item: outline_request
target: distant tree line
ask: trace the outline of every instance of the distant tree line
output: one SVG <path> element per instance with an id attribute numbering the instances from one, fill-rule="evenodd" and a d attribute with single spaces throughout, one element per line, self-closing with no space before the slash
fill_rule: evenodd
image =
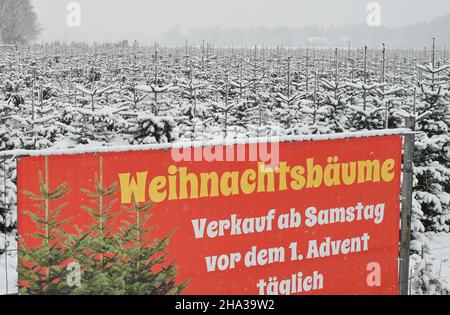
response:
<path id="1" fill-rule="evenodd" d="M 7 44 L 24 44 L 37 38 L 41 31 L 36 14 L 30 0 L 0 0 L 0 42 Z"/>
<path id="2" fill-rule="evenodd" d="M 233 27 L 197 27 L 184 32 L 179 28 L 172 28 L 161 34 L 159 40 L 161 44 L 184 46 L 186 38 L 191 44 L 199 44 L 204 40 L 221 45 L 246 47 L 263 44 L 270 46 L 281 46 L 304 47 L 308 43 L 310 47 L 347 47 L 350 41 L 353 48 L 362 47 L 367 44 L 370 48 L 380 47 L 383 42 L 389 44 L 389 48 L 422 48 L 428 45 L 430 38 L 437 37 L 442 48 L 450 46 L 450 14 L 430 21 L 402 27 L 372 27 L 365 24 L 356 24 L 344 26 L 308 26 L 296 28 L 290 27 L 251 27 L 247 28 Z"/>

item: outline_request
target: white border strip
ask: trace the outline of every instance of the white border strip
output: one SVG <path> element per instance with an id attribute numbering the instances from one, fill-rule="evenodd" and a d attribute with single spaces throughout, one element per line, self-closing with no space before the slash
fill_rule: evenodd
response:
<path id="1" fill-rule="evenodd" d="M 410 129 L 399 128 L 401 129 L 376 130 L 356 132 L 316 135 L 286 136 L 281 137 L 251 138 L 227 139 L 226 142 L 222 140 L 208 141 L 182 142 L 167 144 L 136 145 L 120 146 L 100 146 L 96 147 L 90 146 L 79 146 L 74 148 L 64 149 L 27 150 L 13 150 L 0 152 L 0 157 L 46 156 L 71 155 L 83 154 L 108 153 L 159 150 L 166 150 L 174 148 L 204 147 L 213 146 L 244 144 L 266 143 L 279 142 L 293 142 L 316 141 L 332 140 L 358 138 L 377 137 L 381 136 L 402 135 L 413 133 Z"/>

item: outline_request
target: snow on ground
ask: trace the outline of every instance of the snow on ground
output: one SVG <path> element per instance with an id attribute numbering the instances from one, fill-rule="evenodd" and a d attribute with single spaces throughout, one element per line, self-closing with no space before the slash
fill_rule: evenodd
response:
<path id="1" fill-rule="evenodd" d="M 430 253 L 434 260 L 434 271 L 437 277 L 442 280 L 446 290 L 450 291 L 450 234 L 442 232 L 443 233 L 427 233 L 426 235 L 429 240 L 428 245 Z"/>
<path id="2" fill-rule="evenodd" d="M 412 254 L 410 262 L 411 275 L 410 280 L 410 294 L 417 295 L 433 295 L 450 294 L 450 233 L 442 232 L 437 233 L 433 232 L 428 232 L 424 234 L 426 245 L 423 252 L 419 254 Z"/>
<path id="3" fill-rule="evenodd" d="M 0 294 L 18 294 L 18 284 L 17 261 L 17 251 L 10 251 L 1 255 L 0 256 Z M 7 265 L 7 268 L 4 267 Z"/>
<path id="4" fill-rule="evenodd" d="M 0 274 L 0 295 L 5 294 L 16 294 L 18 291 L 18 282 L 17 259 L 17 241 L 13 235 L 8 235 L 6 238 L 4 233 L 0 233 L 0 254 Z M 5 252 L 5 248 L 8 250 Z"/>

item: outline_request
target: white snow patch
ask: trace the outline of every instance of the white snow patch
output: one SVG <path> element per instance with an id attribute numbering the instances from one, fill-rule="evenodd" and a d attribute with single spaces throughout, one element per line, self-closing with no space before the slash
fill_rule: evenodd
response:
<path id="1" fill-rule="evenodd" d="M 1 255 L 0 256 L 0 295 L 9 294 L 18 294 L 18 282 L 17 259 L 17 251 L 10 251 Z"/>
<path id="2" fill-rule="evenodd" d="M 227 139 L 226 142 L 223 138 L 212 140 L 179 143 L 171 144 L 162 144 L 115 146 L 97 146 L 91 145 L 81 146 L 71 149 L 56 149 L 34 150 L 13 150 L 0 152 L 0 157 L 5 156 L 39 156 L 62 155 L 69 155 L 93 153 L 121 152 L 132 151 L 165 150 L 175 148 L 202 147 L 228 145 L 241 144 L 267 143 L 286 142 L 320 141 L 331 140 L 372 137 L 394 135 L 404 135 L 412 132 L 408 129 L 401 128 L 397 129 L 377 130 L 370 131 L 350 132 L 332 134 L 312 135 L 288 136 L 279 136 L 264 138 L 249 138 Z"/>

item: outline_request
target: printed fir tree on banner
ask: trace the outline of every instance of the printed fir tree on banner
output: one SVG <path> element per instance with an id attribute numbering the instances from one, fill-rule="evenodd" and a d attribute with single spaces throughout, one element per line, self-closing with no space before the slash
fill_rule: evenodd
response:
<path id="1" fill-rule="evenodd" d="M 59 294 L 65 285 L 65 281 L 60 281 L 66 278 L 68 274 L 64 264 L 70 258 L 71 252 L 65 245 L 65 233 L 63 228 L 72 218 L 61 220 L 60 216 L 66 204 L 60 204 L 54 208 L 50 207 L 50 202 L 57 201 L 71 191 L 67 187 L 67 183 L 60 184 L 54 191 L 49 188 L 48 169 L 48 161 L 46 158 L 45 162 L 46 166 L 45 181 L 41 172 L 39 172 L 39 193 L 35 194 L 27 191 L 23 193 L 33 200 L 40 202 L 37 206 L 39 212 L 25 211 L 26 215 L 30 216 L 37 226 L 37 231 L 32 235 L 41 243 L 36 247 L 30 247 L 25 243 L 23 238 L 20 239 L 19 255 L 20 293 L 25 294 Z"/>
<path id="2" fill-rule="evenodd" d="M 120 263 L 116 248 L 118 245 L 115 239 L 114 220 L 118 214 L 111 211 L 116 200 L 107 202 L 106 199 L 113 196 L 118 190 L 118 185 L 114 183 L 107 187 L 103 187 L 103 183 L 102 174 L 99 178 L 95 173 L 95 191 L 81 188 L 81 191 L 91 198 L 95 206 L 82 206 L 82 210 L 86 211 L 88 216 L 90 216 L 93 222 L 84 233 L 82 228 L 77 228 L 79 234 L 69 236 L 69 241 L 72 246 L 78 248 L 73 256 L 74 260 L 82 266 L 82 272 L 80 286 L 74 289 L 74 294 L 122 294 L 121 287 L 123 291 L 124 284 L 120 277 L 116 277 L 112 271 L 115 265 Z"/>
<path id="3" fill-rule="evenodd" d="M 174 260 L 166 267 L 162 267 L 166 262 L 166 254 L 165 252 L 171 237 L 175 231 L 171 232 L 162 239 L 156 238 L 152 241 L 149 235 L 154 227 L 149 227 L 149 222 L 152 214 L 148 213 L 152 208 L 152 204 L 149 202 L 141 205 L 138 203 L 134 202 L 133 207 L 126 209 L 130 216 L 132 223 L 125 221 L 117 238 L 120 245 L 119 255 L 123 263 L 117 265 L 116 272 L 122 276 L 125 283 L 126 293 L 131 295 L 150 294 L 155 295 L 180 294 L 187 285 L 188 280 L 180 285 L 175 285 L 176 267 Z M 155 274 L 153 270 L 159 270 Z"/>
<path id="4" fill-rule="evenodd" d="M 53 191 L 49 191 L 48 166 L 44 180 L 40 172 L 39 194 L 24 192 L 29 198 L 42 202 L 38 207 L 40 211 L 26 212 L 38 228 L 32 236 L 41 240 L 40 245 L 35 247 L 28 246 L 22 238 L 19 267 L 20 279 L 20 293 L 25 294 L 83 294 L 112 295 L 123 294 L 146 295 L 159 295 L 180 294 L 188 283 L 176 284 L 176 266 L 174 261 L 166 263 L 167 247 L 173 232 L 160 239 L 152 237 L 153 226 L 149 226 L 151 204 L 147 203 L 142 205 L 136 203 L 129 209 L 113 210 L 117 201 L 114 197 L 118 191 L 117 182 L 104 187 L 102 157 L 100 157 L 100 175 L 95 174 L 95 190 L 81 189 L 92 201 L 95 206 L 82 206 L 93 222 L 85 227 L 76 227 L 78 232 L 70 235 L 64 230 L 64 226 L 71 223 L 73 217 L 61 220 L 61 210 L 68 205 L 63 203 L 53 209 L 50 208 L 50 201 L 57 201 L 67 195 L 70 191 L 67 187 L 67 183 L 63 183 Z M 130 215 L 130 221 L 123 221 L 117 226 L 118 217 L 126 213 Z"/>

